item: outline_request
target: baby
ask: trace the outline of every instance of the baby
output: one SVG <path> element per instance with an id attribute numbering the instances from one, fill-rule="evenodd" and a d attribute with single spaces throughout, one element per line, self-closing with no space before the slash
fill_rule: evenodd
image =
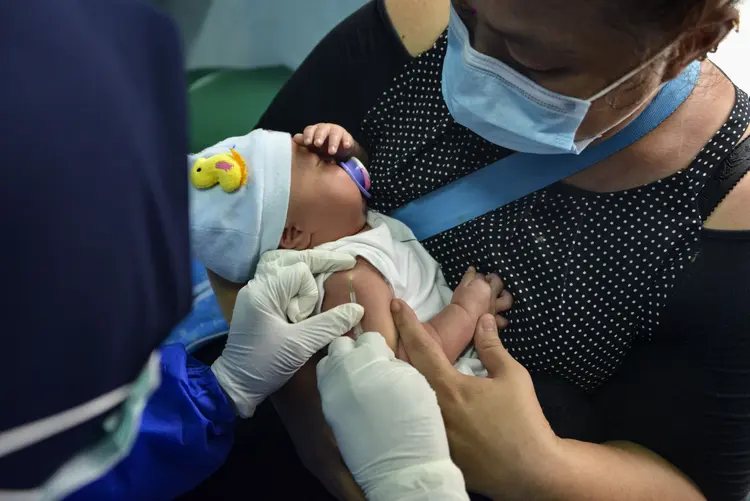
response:
<path id="1" fill-rule="evenodd" d="M 348 253 L 358 258 L 354 270 L 318 276 L 319 312 L 350 301 L 351 287 L 366 311 L 361 323 L 362 331 L 378 331 L 385 337 L 389 346 L 403 357 L 389 307 L 392 297 L 403 299 L 412 309 L 452 362 L 456 361 L 471 341 L 478 318 L 488 312 L 495 314 L 501 304 L 502 282 L 495 274 L 486 278 L 470 269 L 454 293 L 449 289 L 437 263 L 418 242 L 411 231 L 398 221 L 366 208 L 369 180 L 363 166 L 357 162 L 359 169 L 344 169 L 333 158 L 338 156 L 362 155 L 359 146 L 343 128 L 329 124 L 318 124 L 293 137 L 285 133 L 257 130 L 241 137 L 229 138 L 189 158 L 191 227 L 191 244 L 195 257 L 210 270 L 228 280 L 241 283 L 250 279 L 263 252 L 280 248 L 298 250 L 316 248 Z M 481 374 L 483 370 L 477 360 L 468 357 L 457 366 L 466 373 Z"/>

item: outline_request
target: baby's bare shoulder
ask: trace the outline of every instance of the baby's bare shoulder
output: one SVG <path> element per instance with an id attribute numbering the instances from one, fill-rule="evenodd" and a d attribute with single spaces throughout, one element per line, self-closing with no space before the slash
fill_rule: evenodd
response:
<path id="1" fill-rule="evenodd" d="M 337 302 L 330 307 L 350 302 L 350 291 L 353 290 L 359 303 L 366 307 L 363 302 L 369 302 L 385 300 L 389 303 L 392 296 L 391 288 L 377 269 L 367 261 L 361 258 L 357 258 L 357 263 L 353 269 L 334 273 L 326 281 L 324 285 L 326 299 Z"/>
<path id="2" fill-rule="evenodd" d="M 350 290 L 354 290 L 357 303 L 364 307 L 365 313 L 360 325 L 365 332 L 370 331 L 378 332 L 385 337 L 387 342 L 391 348 L 395 349 L 397 335 L 390 311 L 390 304 L 393 297 L 392 290 L 380 272 L 366 260 L 358 258 L 356 266 L 352 270 L 337 272 L 327 279 L 324 285 L 325 296 L 323 301 L 322 310 L 325 311 L 336 306 L 350 302 Z"/>

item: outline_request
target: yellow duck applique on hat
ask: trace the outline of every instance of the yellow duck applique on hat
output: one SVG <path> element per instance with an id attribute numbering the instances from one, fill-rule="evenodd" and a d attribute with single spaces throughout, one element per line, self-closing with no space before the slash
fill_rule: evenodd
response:
<path id="1" fill-rule="evenodd" d="M 246 163 L 240 154 L 231 147 L 229 153 L 220 153 L 207 158 L 200 158 L 196 160 L 191 170 L 189 178 L 193 186 L 199 189 L 207 189 L 219 184 L 224 191 L 230 193 L 235 191 L 248 182 L 249 173 Z"/>

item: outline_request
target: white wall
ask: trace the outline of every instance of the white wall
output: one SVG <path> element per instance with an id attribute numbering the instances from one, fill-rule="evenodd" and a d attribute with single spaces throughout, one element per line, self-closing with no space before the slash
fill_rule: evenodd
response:
<path id="1" fill-rule="evenodd" d="M 153 0 L 171 13 L 180 25 L 185 42 L 187 68 L 246 68 L 273 65 L 284 65 L 295 69 L 308 53 L 327 32 L 339 22 L 368 0 Z M 745 0 L 740 9 L 745 21 L 745 27 L 738 33 L 732 33 L 724 42 L 717 53 L 710 56 L 742 88 L 750 92 L 750 0 Z"/>
<path id="2" fill-rule="evenodd" d="M 731 33 L 727 38 L 719 47 L 718 52 L 709 56 L 711 60 L 721 67 L 734 82 L 741 88 L 747 92 L 750 92 L 750 0 L 744 0 L 740 7 L 741 18 L 742 20 L 739 33 Z"/>
<path id="3" fill-rule="evenodd" d="M 338 23 L 364 4 L 368 0 L 152 0 L 174 16 L 183 34 L 186 64 L 189 69 L 206 68 L 249 68 L 273 65 L 284 65 L 295 69 L 317 43 Z"/>

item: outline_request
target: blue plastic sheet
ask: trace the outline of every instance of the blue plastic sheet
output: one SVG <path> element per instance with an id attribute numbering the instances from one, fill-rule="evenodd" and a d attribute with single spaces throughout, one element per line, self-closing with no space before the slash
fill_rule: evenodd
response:
<path id="1" fill-rule="evenodd" d="M 193 290 L 193 298 L 192 309 L 188 316 L 174 328 L 164 343 L 169 344 L 178 343 L 183 345 L 188 352 L 192 352 L 211 340 L 226 334 L 229 328 L 221 313 L 216 297 L 211 288 L 205 268 L 198 261 L 192 260 L 191 266 Z"/>

